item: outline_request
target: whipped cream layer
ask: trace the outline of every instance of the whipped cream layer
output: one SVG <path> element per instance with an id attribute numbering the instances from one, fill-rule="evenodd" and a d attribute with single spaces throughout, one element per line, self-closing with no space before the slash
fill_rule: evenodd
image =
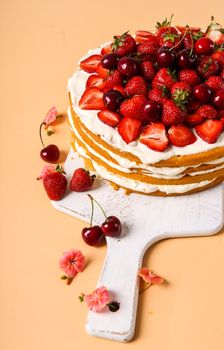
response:
<path id="1" fill-rule="evenodd" d="M 152 150 L 137 140 L 128 144 L 126 144 L 116 129 L 109 126 L 100 121 L 97 116 L 98 110 L 83 110 L 79 108 L 78 103 L 85 89 L 86 82 L 90 74 L 87 73 L 82 70 L 77 70 L 68 81 L 68 89 L 71 95 L 73 107 L 75 112 L 79 117 L 85 126 L 94 133 L 99 136 L 110 145 L 124 152 L 129 152 L 138 157 L 144 165 L 148 165 L 156 163 L 163 160 L 166 160 L 174 156 L 184 156 L 208 151 L 220 147 L 224 147 L 224 132 L 222 134 L 217 142 L 213 144 L 209 144 L 205 142 L 196 135 L 197 139 L 195 143 L 184 147 L 179 147 L 171 146 L 163 152 L 157 152 Z M 108 42 L 99 48 L 89 51 L 88 54 L 82 57 L 80 61 L 94 54 L 100 54 L 102 47 L 108 44 Z"/>

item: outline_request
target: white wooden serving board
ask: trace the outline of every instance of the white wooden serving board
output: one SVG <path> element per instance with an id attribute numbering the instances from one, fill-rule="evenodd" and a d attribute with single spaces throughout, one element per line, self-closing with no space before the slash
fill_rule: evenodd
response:
<path id="1" fill-rule="evenodd" d="M 107 238 L 107 253 L 101 274 L 97 286 L 103 285 L 107 287 L 115 301 L 120 302 L 120 309 L 115 313 L 107 311 L 100 313 L 89 312 L 86 324 L 86 330 L 91 335 L 118 341 L 130 341 L 134 334 L 139 288 L 139 280 L 137 276 L 137 272 L 142 263 L 145 251 L 154 243 L 165 238 L 214 235 L 223 227 L 223 186 L 219 185 L 214 188 L 206 190 L 201 193 L 177 197 L 156 197 L 133 194 L 127 197 L 122 190 L 115 191 L 102 180 L 98 180 L 95 187 L 90 192 L 104 207 L 108 216 L 113 215 L 119 217 L 123 225 L 123 231 L 119 239 L 113 238 Z M 90 220 L 90 201 L 85 193 L 70 192 L 60 201 L 51 203 L 56 209 L 87 222 Z M 71 149 L 65 164 L 65 170 L 69 179 L 75 169 L 83 166 L 83 162 Z M 96 205 L 94 222 L 99 225 L 104 221 L 104 217 Z"/>

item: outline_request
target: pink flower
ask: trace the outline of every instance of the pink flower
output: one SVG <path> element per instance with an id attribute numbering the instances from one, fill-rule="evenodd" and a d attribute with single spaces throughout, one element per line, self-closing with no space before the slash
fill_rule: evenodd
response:
<path id="1" fill-rule="evenodd" d="M 103 286 L 102 286 L 98 288 L 90 294 L 89 295 L 85 295 L 83 298 L 90 310 L 94 312 L 101 312 L 109 302 L 109 294 L 107 289 Z"/>
<path id="2" fill-rule="evenodd" d="M 59 265 L 62 271 L 63 270 L 65 272 L 68 277 L 74 278 L 78 272 L 82 272 L 84 268 L 85 264 L 85 256 L 78 250 L 73 250 L 75 249 L 68 251 L 63 253 L 63 254 L 59 261 Z"/>
<path id="3" fill-rule="evenodd" d="M 138 272 L 138 275 L 143 278 L 144 281 L 150 284 L 160 284 L 164 282 L 164 279 L 161 277 L 155 274 L 149 269 L 145 267 L 141 268 L 140 268 Z"/>
<path id="4" fill-rule="evenodd" d="M 45 124 L 47 126 L 56 121 L 57 114 L 57 110 L 56 107 L 52 107 L 47 113 L 43 121 Z"/>
<path id="5" fill-rule="evenodd" d="M 42 180 L 45 176 L 54 172 L 55 170 L 55 166 L 53 165 L 47 165 L 49 164 L 45 165 L 41 171 L 40 175 L 37 178 L 37 180 Z"/>

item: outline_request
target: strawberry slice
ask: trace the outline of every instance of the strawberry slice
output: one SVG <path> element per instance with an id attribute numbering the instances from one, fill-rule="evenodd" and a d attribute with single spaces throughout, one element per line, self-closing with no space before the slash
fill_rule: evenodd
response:
<path id="1" fill-rule="evenodd" d="M 85 72 L 92 73 L 96 72 L 97 67 L 100 62 L 100 61 L 102 57 L 101 55 L 96 54 L 88 57 L 82 61 L 80 63 L 80 68 L 84 70 Z"/>
<path id="2" fill-rule="evenodd" d="M 189 114 L 187 115 L 185 120 L 186 124 L 188 124 L 190 126 L 194 126 L 202 123 L 203 121 L 203 117 L 200 115 L 196 113 L 191 113 L 193 114 Z"/>
<path id="3" fill-rule="evenodd" d="M 111 110 L 103 110 L 105 111 L 101 111 L 97 114 L 99 119 L 104 123 L 112 127 L 116 127 L 120 121 L 121 120 L 121 116 L 118 113 L 110 111 Z"/>
<path id="4" fill-rule="evenodd" d="M 133 118 L 125 117 L 121 120 L 121 121 L 118 126 L 118 131 L 124 141 L 128 144 L 133 141 L 135 141 L 138 137 L 140 133 L 141 129 L 141 122 L 138 120 Z"/>
<path id="5" fill-rule="evenodd" d="M 101 55 L 104 55 L 112 52 L 112 44 L 110 44 L 102 48 L 101 53 Z"/>
<path id="6" fill-rule="evenodd" d="M 223 130 L 224 126 L 221 120 L 207 119 L 201 124 L 196 126 L 195 129 L 196 132 L 201 139 L 210 144 L 212 144 L 216 142 L 221 134 Z"/>
<path id="7" fill-rule="evenodd" d="M 180 147 L 184 147 L 193 143 L 196 141 L 196 138 L 192 131 L 186 126 L 182 124 L 178 124 L 180 125 L 173 125 L 168 131 L 169 138 L 171 143 L 175 146 Z"/>
<path id="8" fill-rule="evenodd" d="M 147 126 L 141 134 L 140 137 L 140 142 L 144 144 L 151 149 L 155 151 L 162 152 L 167 148 L 169 144 L 169 140 L 167 136 L 166 130 L 164 124 L 157 122 L 158 123 L 153 123 Z"/>
<path id="9" fill-rule="evenodd" d="M 99 77 L 97 74 L 93 74 L 89 76 L 86 82 L 86 89 L 93 88 L 91 87 L 96 87 L 100 89 L 103 87 L 103 78 Z"/>
<path id="10" fill-rule="evenodd" d="M 143 30 L 138 30 L 137 32 L 136 30 L 135 37 L 136 42 L 141 43 L 142 43 L 149 40 L 153 35 L 151 32 Z"/>
<path id="11" fill-rule="evenodd" d="M 105 109 L 105 106 L 103 100 L 103 92 L 102 92 L 97 88 L 91 88 L 86 90 L 85 90 L 79 102 L 79 106 L 81 109 L 88 110 L 101 110 Z"/>
<path id="12" fill-rule="evenodd" d="M 104 68 L 101 63 L 99 63 L 96 69 L 96 70 L 98 74 L 101 78 L 106 78 L 108 76 L 109 72 L 109 70 Z"/>

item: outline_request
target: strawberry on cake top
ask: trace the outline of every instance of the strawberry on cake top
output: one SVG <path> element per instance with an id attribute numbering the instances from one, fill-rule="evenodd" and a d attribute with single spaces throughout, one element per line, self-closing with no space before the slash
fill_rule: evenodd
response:
<path id="1" fill-rule="evenodd" d="M 70 106 L 69 117 L 75 139 L 74 143 L 78 152 L 85 158 L 89 158 L 97 172 L 104 178 L 119 186 L 136 192 L 159 195 L 190 193 L 212 186 L 222 181 L 224 174 L 224 30 L 213 18 L 205 32 L 199 28 L 174 26 L 167 20 L 157 24 L 156 32 L 137 31 L 134 38 L 127 32 L 119 36 L 114 36 L 114 40 L 100 48 L 91 51 L 80 61 L 80 67 L 69 80 Z"/>

